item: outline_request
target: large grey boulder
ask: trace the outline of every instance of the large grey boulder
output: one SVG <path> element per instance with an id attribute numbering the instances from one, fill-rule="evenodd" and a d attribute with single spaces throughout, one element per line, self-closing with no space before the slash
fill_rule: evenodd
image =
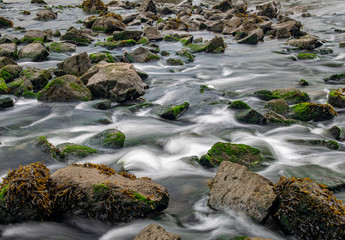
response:
<path id="1" fill-rule="evenodd" d="M 126 25 L 117 19 L 112 17 L 101 17 L 96 20 L 92 26 L 92 30 L 95 31 L 101 32 L 110 33 L 114 31 L 122 31 L 126 29 Z"/>
<path id="2" fill-rule="evenodd" d="M 35 41 L 46 42 L 48 41 L 48 37 L 49 37 L 46 31 L 38 30 L 30 30 L 26 32 L 24 36 L 21 40 L 22 43 L 31 43 Z"/>
<path id="3" fill-rule="evenodd" d="M 47 58 L 49 54 L 48 50 L 45 48 L 43 44 L 39 43 L 32 43 L 25 46 L 21 49 L 20 50 L 18 56 L 20 58 L 28 58 L 34 61 L 38 61 L 43 60 Z"/>
<path id="4" fill-rule="evenodd" d="M 133 239 L 136 240 L 177 240 L 181 240 L 181 238 L 178 234 L 166 232 L 166 231 L 164 228 L 157 224 L 151 224 L 147 226 Z"/>
<path id="5" fill-rule="evenodd" d="M 292 46 L 297 47 L 302 50 L 312 50 L 323 45 L 316 37 L 312 36 L 304 36 L 306 37 L 295 39 L 291 39 L 286 42 L 286 44 Z"/>
<path id="6" fill-rule="evenodd" d="M 148 49 L 143 47 L 138 47 L 140 48 L 136 48 L 133 52 L 127 54 L 127 59 L 131 62 L 137 62 L 141 63 L 148 62 L 152 61 L 159 60 L 159 56 L 152 52 Z"/>
<path id="7" fill-rule="evenodd" d="M 71 74 L 77 76 L 81 76 L 91 68 L 91 62 L 89 57 L 87 53 L 86 52 L 82 52 L 82 53 L 74 55 L 68 58 L 67 58 L 62 62 L 58 64 L 58 69 L 59 69 L 68 74 Z"/>
<path id="8" fill-rule="evenodd" d="M 36 16 L 35 20 L 44 21 L 53 20 L 57 18 L 57 14 L 50 10 L 46 9 L 42 10 L 36 13 L 37 17 Z"/>
<path id="9" fill-rule="evenodd" d="M 6 43 L 4 44 L 0 44 L 0 56 L 3 56 L 8 57 L 14 59 L 17 57 L 17 45 L 14 43 Z"/>
<path id="10" fill-rule="evenodd" d="M 145 36 L 149 41 L 156 40 L 154 41 L 162 40 L 163 38 L 163 36 L 156 27 L 153 27 L 149 26 L 144 29 L 144 33 L 143 36 Z"/>
<path id="11" fill-rule="evenodd" d="M 122 102 L 134 99 L 145 94 L 144 88 L 146 85 L 142 81 L 139 75 L 137 74 L 133 65 L 126 63 L 111 63 L 102 65 L 99 70 L 95 69 L 89 69 L 93 71 L 94 75 L 88 79 L 87 87 L 90 89 L 94 97 L 99 98 L 105 98 L 109 99 L 113 101 Z M 98 73 L 94 73 L 96 70 Z M 84 74 L 87 75 L 88 73 Z"/>
<path id="12" fill-rule="evenodd" d="M 225 161 L 227 162 L 222 162 L 211 185 L 208 203 L 209 206 L 215 209 L 231 209 L 237 212 L 240 212 L 250 216 L 257 221 L 262 223 L 266 221 L 270 213 L 270 210 L 276 198 L 276 195 L 273 190 L 273 184 L 267 179 L 259 175 L 248 170 L 247 167 L 234 163 Z"/>
<path id="13" fill-rule="evenodd" d="M 266 2 L 256 6 L 256 10 L 258 10 L 258 15 L 261 16 L 266 16 L 270 18 L 276 18 L 280 12 L 281 6 L 279 1 L 277 0 L 273 0 Z"/>

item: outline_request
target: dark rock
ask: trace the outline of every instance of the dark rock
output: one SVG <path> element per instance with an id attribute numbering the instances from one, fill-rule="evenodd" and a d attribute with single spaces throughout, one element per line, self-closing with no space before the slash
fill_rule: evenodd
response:
<path id="1" fill-rule="evenodd" d="M 84 0 L 82 3 L 81 8 L 82 6 L 83 11 L 87 12 L 92 13 L 106 12 L 108 10 L 105 4 L 100 0 Z"/>
<path id="2" fill-rule="evenodd" d="M 13 27 L 13 22 L 10 20 L 3 17 L 0 17 L 0 28 L 8 28 Z"/>
<path id="3" fill-rule="evenodd" d="M 48 70 L 41 69 L 37 68 L 29 68 L 25 70 L 21 73 L 22 78 L 23 77 L 26 77 L 32 83 L 34 92 L 35 91 L 39 91 L 43 89 L 48 83 L 52 76 Z"/>
<path id="4" fill-rule="evenodd" d="M 301 22 L 293 20 L 289 20 L 289 21 L 279 23 L 273 26 L 272 27 L 272 28 L 275 32 L 275 36 L 278 38 L 288 38 L 292 36 L 297 37 L 298 37 L 302 35 L 300 31 L 300 30 L 302 26 Z"/>
<path id="5" fill-rule="evenodd" d="M 34 61 L 39 61 L 44 60 L 48 57 L 49 53 L 47 49 L 45 48 L 43 44 L 39 43 L 32 43 L 25 46 L 19 51 L 18 56 L 20 58 L 28 58 Z"/>
<path id="6" fill-rule="evenodd" d="M 22 96 L 28 98 L 36 98 L 36 94 L 33 93 L 33 89 L 34 89 L 33 85 L 30 80 L 26 77 L 24 76 L 8 84 L 9 89 L 10 87 L 11 94 L 13 94 L 19 97 L 20 96 Z"/>
<path id="7" fill-rule="evenodd" d="M 58 64 L 58 69 L 62 70 L 68 74 L 71 74 L 77 76 L 81 76 L 91 68 L 91 62 L 89 57 L 87 53 L 86 52 L 82 52 L 84 53 L 77 54 L 65 59 L 63 62 L 59 63 Z"/>
<path id="8" fill-rule="evenodd" d="M 251 124 L 257 124 L 261 125 L 266 123 L 266 119 L 259 113 L 253 109 L 250 109 L 246 110 L 236 114 L 235 116 L 236 120 L 237 120 L 242 123 Z"/>
<path id="9" fill-rule="evenodd" d="M 117 41 L 120 40 L 127 40 L 132 39 L 136 41 L 138 41 L 143 33 L 142 31 L 127 30 L 125 31 L 114 31 L 113 34 L 113 39 Z"/>
<path id="10" fill-rule="evenodd" d="M 1 68 L 7 65 L 17 65 L 17 63 L 7 57 L 0 57 L 0 68 Z"/>
<path id="11" fill-rule="evenodd" d="M 49 45 L 49 51 L 52 52 L 64 53 L 67 52 L 75 52 L 76 50 L 76 45 L 72 43 L 62 42 L 54 42 Z"/>
<path id="12" fill-rule="evenodd" d="M 222 11 L 223 12 L 229 11 L 228 10 L 233 8 L 232 3 L 232 1 L 230 0 L 224 0 L 219 3 L 213 6 L 212 9 L 217 9 Z"/>
<path id="13" fill-rule="evenodd" d="M 159 115 L 159 116 L 165 119 L 172 120 L 176 120 L 187 110 L 190 105 L 188 102 L 183 102 L 185 103 L 175 106 L 168 106 L 164 107 Z"/>
<path id="14" fill-rule="evenodd" d="M 184 65 L 183 61 L 180 59 L 176 59 L 170 58 L 166 60 L 167 64 L 173 66 Z"/>
<path id="15" fill-rule="evenodd" d="M 290 108 L 291 118 L 303 121 L 321 121 L 330 120 L 334 118 L 337 114 L 337 113 L 333 108 L 331 105 L 327 104 L 305 103 L 299 103 Z"/>
<path id="16" fill-rule="evenodd" d="M 274 99 L 269 101 L 265 104 L 265 108 L 267 108 L 279 114 L 284 114 L 288 112 L 289 110 L 289 106 L 286 102 L 285 100 L 281 99 Z"/>
<path id="17" fill-rule="evenodd" d="M 267 101 L 275 99 L 279 99 L 279 96 L 274 95 L 272 91 L 266 90 L 259 90 L 255 92 L 254 91 L 254 96 L 262 100 Z"/>
<path id="18" fill-rule="evenodd" d="M 345 73 L 339 73 L 341 74 L 337 74 L 331 75 L 331 76 L 324 79 L 325 82 L 329 84 L 344 84 L 345 82 Z"/>
<path id="19" fill-rule="evenodd" d="M 155 14 L 157 14 L 156 6 L 153 0 L 145 0 L 138 9 L 137 11 L 140 12 L 151 12 Z"/>
<path id="20" fill-rule="evenodd" d="M 17 45 L 14 43 L 3 43 L 5 44 L 0 44 L 0 57 L 8 57 L 12 59 L 16 59 L 17 57 Z"/>
<path id="21" fill-rule="evenodd" d="M 119 130 L 115 129 L 107 129 L 97 134 L 89 139 L 89 143 L 92 145 L 101 146 L 107 148 L 115 149 L 122 148 L 124 144 L 125 140 L 125 136 L 124 133 Z"/>
<path id="22" fill-rule="evenodd" d="M 341 133 L 341 129 L 337 126 L 332 126 L 330 130 L 329 130 L 331 134 L 336 140 L 340 140 L 341 138 L 340 139 Z"/>
<path id="23" fill-rule="evenodd" d="M 273 191 L 273 185 L 271 181 L 259 175 L 248 170 L 247 167 L 231 162 L 222 162 L 218 170 L 216 175 L 211 184 L 208 205 L 215 209 L 229 209 L 246 214 L 258 222 L 263 223 L 266 221 L 269 216 L 271 208 L 276 198 L 276 195 Z"/>
<path id="24" fill-rule="evenodd" d="M 73 27 L 71 27 L 60 39 L 60 40 L 71 43 L 75 44 L 78 46 L 82 46 L 90 44 L 93 40 L 93 38 L 86 32 L 82 30 L 79 30 Z"/>
<path id="25" fill-rule="evenodd" d="M 270 18 L 276 18 L 280 12 L 281 8 L 280 2 L 277 0 L 271 0 L 273 1 L 269 1 L 256 6 L 256 10 L 258 10 L 258 15 L 261 16 L 266 16 Z"/>
<path id="26" fill-rule="evenodd" d="M 326 147 L 330 149 L 331 150 L 338 150 L 339 148 L 339 144 L 335 141 L 331 140 L 325 141 L 327 140 L 311 139 L 290 139 L 287 141 L 291 142 L 299 144 L 297 145 L 302 145 L 317 146 Z"/>
<path id="27" fill-rule="evenodd" d="M 241 100 L 237 100 L 232 102 L 231 102 L 228 107 L 230 109 L 234 109 L 238 110 L 239 109 L 243 110 L 244 109 L 250 109 L 251 107 L 246 103 Z"/>
<path id="28" fill-rule="evenodd" d="M 309 86 L 310 85 L 309 82 L 303 79 L 302 78 L 299 82 L 299 85 L 302 86 Z"/>
<path id="29" fill-rule="evenodd" d="M 14 101 L 12 97 L 8 96 L 0 96 L 0 109 L 4 109 L 6 108 L 13 107 L 14 105 Z"/>
<path id="30" fill-rule="evenodd" d="M 111 101 L 109 99 L 105 99 L 103 100 L 99 100 L 91 106 L 94 107 L 95 109 L 106 110 L 107 110 L 111 108 Z"/>
<path id="31" fill-rule="evenodd" d="M 166 232 L 166 230 L 162 227 L 156 224 L 151 224 L 142 229 L 141 232 L 133 239 L 136 240 L 154 240 L 152 239 L 161 240 L 181 240 L 181 238 L 178 234 Z"/>
<path id="32" fill-rule="evenodd" d="M 260 28 L 256 28 L 256 29 L 249 33 L 248 36 L 245 37 L 237 41 L 238 43 L 243 44 L 256 44 L 260 41 L 262 41 L 264 37 L 264 33 L 262 29 Z"/>
<path id="33" fill-rule="evenodd" d="M 83 158 L 87 157 L 98 152 L 97 150 L 92 148 L 81 145 L 70 143 L 65 143 L 57 145 L 55 150 L 58 154 L 59 158 L 60 158 L 65 161 L 74 161 L 79 160 Z"/>
<path id="34" fill-rule="evenodd" d="M 334 107 L 344 108 L 345 106 L 345 88 L 341 88 L 339 89 L 331 89 L 328 95 L 328 103 L 330 104 Z"/>

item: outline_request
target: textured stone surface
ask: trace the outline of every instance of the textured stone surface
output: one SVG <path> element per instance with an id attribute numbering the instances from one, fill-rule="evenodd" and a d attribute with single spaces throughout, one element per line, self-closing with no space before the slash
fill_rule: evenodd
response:
<path id="1" fill-rule="evenodd" d="M 166 232 L 166 230 L 162 227 L 157 224 L 150 224 L 141 231 L 134 239 L 135 240 L 181 240 L 181 238 L 178 234 Z"/>

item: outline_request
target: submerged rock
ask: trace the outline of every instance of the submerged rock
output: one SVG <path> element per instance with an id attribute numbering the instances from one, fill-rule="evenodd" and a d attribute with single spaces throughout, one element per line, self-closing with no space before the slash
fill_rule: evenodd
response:
<path id="1" fill-rule="evenodd" d="M 58 152 L 58 156 L 65 161 L 78 160 L 82 158 L 84 158 L 90 155 L 97 153 L 98 151 L 95 149 L 81 145 L 70 143 L 64 143 L 56 146 L 56 152 Z"/>
<path id="2" fill-rule="evenodd" d="M 216 175 L 211 184 L 208 205 L 215 209 L 224 209 L 228 208 L 234 210 L 234 211 L 243 213 L 249 216 L 258 222 L 263 223 L 266 221 L 269 216 L 271 208 L 276 198 L 276 195 L 273 190 L 273 185 L 271 181 L 259 175 L 248 170 L 247 167 L 231 162 L 222 162 L 218 170 Z"/>
<path id="3" fill-rule="evenodd" d="M 285 100 L 281 99 L 274 99 L 269 101 L 265 104 L 265 108 L 267 108 L 279 114 L 286 114 L 289 110 L 289 106 Z"/>
<path id="4" fill-rule="evenodd" d="M 89 139 L 89 143 L 92 145 L 101 146 L 107 148 L 115 149 L 122 148 L 124 144 L 125 140 L 125 136 L 124 133 L 117 129 L 107 129 L 97 134 Z"/>
<path id="5" fill-rule="evenodd" d="M 339 74 L 334 74 L 329 77 L 325 78 L 324 81 L 329 84 L 344 84 L 345 82 L 345 73 L 341 73 Z"/>
<path id="6" fill-rule="evenodd" d="M 141 232 L 133 239 L 136 240 L 154 240 L 152 239 L 161 240 L 181 240 L 181 238 L 178 234 L 166 232 L 166 230 L 162 227 L 159 225 L 155 224 L 151 224 L 142 229 Z"/>
<path id="7" fill-rule="evenodd" d="M 320 121 L 329 120 L 333 119 L 336 115 L 338 115 L 331 105 L 327 104 L 305 103 L 299 103 L 290 108 L 290 110 L 291 118 L 303 121 Z"/>
<path id="8" fill-rule="evenodd" d="M 310 98 L 308 94 L 296 88 L 283 88 L 279 89 L 274 89 L 272 92 L 274 97 L 279 98 L 284 100 L 289 104 L 295 104 L 299 103 L 308 102 L 310 101 Z"/>
<path id="9" fill-rule="evenodd" d="M 274 191 L 277 195 L 277 203 L 272 212 L 272 216 L 278 223 L 284 232 L 294 234 L 297 239 L 344 239 L 345 235 L 344 231 L 345 213 L 345 208 L 341 202 L 334 197 L 333 193 L 327 190 L 326 186 L 317 183 L 307 178 L 283 178 L 274 186 Z"/>
<path id="10" fill-rule="evenodd" d="M 0 17 L 0 28 L 6 28 L 13 27 L 13 22 L 10 20 L 3 17 Z"/>
<path id="11" fill-rule="evenodd" d="M 227 143 L 217 142 L 219 143 L 214 144 L 207 154 L 201 156 L 200 160 L 200 164 L 207 168 L 216 167 L 220 165 L 224 161 L 228 161 L 243 165 L 250 168 L 254 168 L 262 165 L 265 160 L 259 149 L 254 148 L 248 145 L 243 144 L 239 144 Z"/>
<path id="12" fill-rule="evenodd" d="M 184 102 L 184 103 L 179 105 L 173 106 L 168 106 L 164 107 L 159 115 L 161 117 L 165 119 L 172 120 L 176 120 L 187 110 L 190 105 L 188 102 Z"/>
<path id="13" fill-rule="evenodd" d="M 82 3 L 81 8 L 82 6 L 83 11 L 93 13 L 97 13 L 105 11 L 107 11 L 107 8 L 105 4 L 100 0 L 84 0 Z"/>
<path id="14" fill-rule="evenodd" d="M 236 114 L 235 116 L 236 120 L 242 123 L 249 124 L 257 124 L 261 125 L 266 123 L 266 120 L 262 114 L 253 109 L 247 109 Z"/>
<path id="15" fill-rule="evenodd" d="M 236 100 L 232 102 L 231 102 L 228 107 L 229 109 L 242 110 L 247 109 L 251 109 L 251 107 L 246 103 L 241 100 Z"/>
<path id="16" fill-rule="evenodd" d="M 256 10 L 258 10 L 258 15 L 261 16 L 266 16 L 270 18 L 276 18 L 280 12 L 281 8 L 280 2 L 277 0 L 273 0 L 266 2 L 256 6 Z"/>

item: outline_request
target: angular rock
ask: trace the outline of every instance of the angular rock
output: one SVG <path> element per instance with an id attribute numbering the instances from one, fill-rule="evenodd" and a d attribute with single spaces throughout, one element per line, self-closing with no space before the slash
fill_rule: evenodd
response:
<path id="1" fill-rule="evenodd" d="M 89 57 L 87 53 L 86 52 L 82 52 L 82 53 L 77 54 L 65 59 L 62 63 L 58 63 L 58 69 L 59 69 L 68 74 L 71 74 L 77 76 L 81 76 L 91 68 L 91 62 Z"/>
<path id="2" fill-rule="evenodd" d="M 278 38 L 288 38 L 292 36 L 297 37 L 301 35 L 300 30 L 302 26 L 302 25 L 299 21 L 291 20 L 289 21 L 288 21 L 276 24 L 277 25 L 272 26 L 272 28 L 275 32 L 275 36 Z"/>
<path id="3" fill-rule="evenodd" d="M 222 162 L 210 187 L 210 191 L 208 203 L 209 206 L 215 209 L 224 209 L 228 208 L 248 215 L 258 222 L 263 223 L 266 221 L 269 216 L 271 208 L 276 198 L 276 195 L 273 191 L 273 185 L 271 181 L 257 174 L 250 171 L 244 166 L 230 162 Z"/>
<path id="4" fill-rule="evenodd" d="M 113 39 L 117 41 L 120 40 L 127 40 L 132 39 L 136 41 L 138 41 L 143 33 L 142 31 L 128 30 L 124 30 L 126 31 L 114 31 L 113 34 Z"/>
<path id="5" fill-rule="evenodd" d="M 42 21 L 46 21 L 53 20 L 57 18 L 57 14 L 50 10 L 44 9 L 45 10 L 41 10 L 35 14 L 38 16 L 34 19 L 37 20 Z"/>
<path id="6" fill-rule="evenodd" d="M 155 14 L 157 14 L 156 6 L 153 0 L 145 0 L 138 9 L 137 11 L 140 12 L 151 12 Z"/>
<path id="7" fill-rule="evenodd" d="M 17 65 L 17 63 L 7 57 L 0 57 L 0 68 L 1 68 L 7 65 Z"/>
<path id="8" fill-rule="evenodd" d="M 159 225 L 155 224 L 151 224 L 142 229 L 141 232 L 133 239 L 136 240 L 154 240 L 152 239 L 159 240 L 181 240 L 181 238 L 178 234 L 166 232 L 166 230 L 162 227 Z"/>
<path id="9" fill-rule="evenodd" d="M 60 40 L 70 43 L 76 44 L 78 46 L 82 46 L 90 44 L 93 40 L 93 39 L 90 35 L 90 34 L 85 31 L 76 29 L 77 28 L 72 27 L 68 29 L 68 31 L 62 36 L 61 36 Z"/>
<path id="10" fill-rule="evenodd" d="M 332 106 L 328 104 L 327 104 L 305 103 L 299 103 L 290 108 L 290 110 L 291 118 L 303 121 L 321 121 L 330 120 L 334 118 L 334 117 L 339 114 L 334 110 Z"/>
<path id="11" fill-rule="evenodd" d="M 266 119 L 259 113 L 255 110 L 253 109 L 250 109 L 243 111 L 235 115 L 236 120 L 237 120 L 242 123 L 251 124 L 257 124 L 261 125 L 266 123 Z"/>
<path id="12" fill-rule="evenodd" d="M 264 37 L 264 33 L 262 29 L 261 28 L 257 28 L 248 34 L 249 35 L 237 41 L 238 43 L 243 44 L 256 44 L 260 41 L 262 41 Z"/>
<path id="13" fill-rule="evenodd" d="M 137 62 L 141 63 L 153 61 L 159 60 L 160 58 L 159 56 L 152 52 L 148 49 L 143 47 L 138 47 L 140 48 L 136 48 L 133 52 L 127 54 L 127 59 L 131 62 Z"/>
<path id="14" fill-rule="evenodd" d="M 345 106 L 345 88 L 341 88 L 339 89 L 331 89 L 328 95 L 328 103 L 330 104 L 334 107 L 344 108 Z"/>
<path id="15" fill-rule="evenodd" d="M 308 10 L 307 6 L 301 5 L 303 6 L 297 6 L 291 7 L 284 11 L 285 15 L 290 15 L 297 14 L 306 13 Z"/>
<path id="16" fill-rule="evenodd" d="M 32 84 L 34 92 L 35 91 L 39 91 L 45 87 L 48 83 L 52 76 L 48 70 L 41 69 L 37 68 L 29 68 L 25 70 L 21 73 L 22 78 L 23 77 L 26 77 Z"/>
<path id="17" fill-rule="evenodd" d="M 49 53 L 47 49 L 40 43 L 32 43 L 25 46 L 19 51 L 18 56 L 20 58 L 28 58 L 33 60 L 34 61 L 39 61 L 44 60 L 48 57 Z"/>
<path id="18" fill-rule="evenodd" d="M 205 47 L 205 51 L 209 53 L 215 53 L 224 52 L 226 47 L 227 47 L 225 43 L 223 38 L 219 36 L 215 36 L 215 37 L 208 42 L 207 42 Z"/>
<path id="19" fill-rule="evenodd" d="M 163 36 L 156 27 L 146 27 L 144 30 L 143 36 L 144 36 L 150 41 L 154 40 L 155 41 L 162 40 L 163 38 Z"/>
<path id="20" fill-rule="evenodd" d="M 3 17 L 0 17 L 0 28 L 6 28 L 13 27 L 13 22 L 10 20 Z"/>
<path id="21" fill-rule="evenodd" d="M 14 43 L 6 43 L 4 44 L 0 44 L 0 57 L 8 57 L 12 59 L 16 59 L 17 55 L 17 45 Z"/>
<path id="22" fill-rule="evenodd" d="M 273 111 L 268 111 L 264 116 L 266 120 L 266 123 L 274 125 L 285 126 L 289 126 L 293 124 L 297 123 L 297 121 L 292 119 L 288 119 L 284 116 L 277 113 Z"/>
<path id="23" fill-rule="evenodd" d="M 139 75 L 137 74 L 133 65 L 126 63 L 109 63 L 100 65 L 96 68 L 89 69 L 91 70 L 84 75 L 89 75 L 87 85 L 91 91 L 94 97 L 101 98 L 106 98 L 112 100 L 112 101 L 123 102 L 127 100 L 132 100 L 136 98 L 145 94 L 145 90 L 144 89 L 145 85 L 142 81 Z"/>
<path id="24" fill-rule="evenodd" d="M 3 78 L 6 82 L 10 82 L 16 78 L 17 77 L 18 77 L 21 72 L 23 67 L 19 65 L 7 65 L 1 68 L 0 69 L 0 78 Z"/>
<path id="25" fill-rule="evenodd" d="M 289 106 L 285 100 L 281 99 L 274 99 L 269 101 L 265 104 L 265 108 L 267 108 L 279 114 L 284 114 L 288 112 L 289 110 Z"/>
<path id="26" fill-rule="evenodd" d="M 318 39 L 312 36 L 307 36 L 309 37 L 305 37 L 297 39 L 292 39 L 288 40 L 286 44 L 289 45 L 296 47 L 297 47 L 302 50 L 312 50 L 319 47 L 323 45 Z"/>
<path id="27" fill-rule="evenodd" d="M 14 105 L 14 101 L 12 97 L 8 96 L 0 96 L 0 110 L 11 107 L 15 106 Z"/>
<path id="28" fill-rule="evenodd" d="M 107 129 L 97 134 L 89 139 L 89 143 L 92 145 L 101 146 L 107 148 L 115 149 L 122 148 L 124 144 L 125 140 L 125 136 L 124 133 L 117 129 Z"/>
<path id="29" fill-rule="evenodd" d="M 111 33 L 115 31 L 122 31 L 126 29 L 126 25 L 117 19 L 113 17 L 101 17 L 96 20 L 92 26 L 92 30 L 95 31 L 107 33 Z"/>
<path id="30" fill-rule="evenodd" d="M 277 0 L 271 0 L 273 1 L 269 1 L 256 6 L 256 10 L 258 10 L 258 14 L 256 15 L 262 16 L 266 16 L 270 18 L 276 18 L 280 12 L 281 8 L 280 2 Z"/>
<path id="31" fill-rule="evenodd" d="M 89 89 L 79 80 L 75 76 L 71 75 L 65 75 L 54 79 L 41 91 L 37 95 L 37 101 L 54 102 L 62 102 L 83 101 L 88 101 L 92 99 L 92 96 Z"/>
<path id="32" fill-rule="evenodd" d="M 76 45 L 71 43 L 59 42 L 52 42 L 49 46 L 49 51 L 52 52 L 62 53 L 67 52 L 75 52 L 76 50 Z"/>
<path id="33" fill-rule="evenodd" d="M 219 3 L 213 6 L 212 9 L 217 9 L 222 11 L 223 12 L 229 11 L 228 10 L 233 8 L 232 3 L 232 1 L 230 0 L 224 0 Z"/>

